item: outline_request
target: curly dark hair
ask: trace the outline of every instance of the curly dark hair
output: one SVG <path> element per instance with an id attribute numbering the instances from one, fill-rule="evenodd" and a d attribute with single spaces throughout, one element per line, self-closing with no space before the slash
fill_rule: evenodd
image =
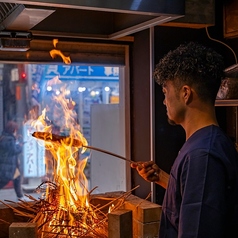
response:
<path id="1" fill-rule="evenodd" d="M 168 80 L 174 81 L 175 84 L 178 90 L 182 85 L 186 84 L 194 87 L 197 93 L 201 100 L 206 101 L 215 102 L 216 96 L 220 86 L 222 78 L 224 77 L 224 62 L 222 56 L 212 49 L 199 44 L 194 42 L 188 42 L 190 43 L 181 45 L 176 49 L 170 52 L 162 58 L 156 66 L 154 73 L 155 80 L 158 84 L 163 86 L 164 83 Z"/>

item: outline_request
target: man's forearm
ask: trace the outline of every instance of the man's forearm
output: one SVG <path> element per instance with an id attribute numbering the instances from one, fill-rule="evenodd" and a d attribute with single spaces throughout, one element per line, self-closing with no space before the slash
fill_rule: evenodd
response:
<path id="1" fill-rule="evenodd" d="M 159 176 L 158 174 L 159 178 L 159 179 L 160 180 L 155 183 L 161 186 L 166 189 L 167 189 L 169 178 L 169 174 L 164 171 L 160 169 Z"/>

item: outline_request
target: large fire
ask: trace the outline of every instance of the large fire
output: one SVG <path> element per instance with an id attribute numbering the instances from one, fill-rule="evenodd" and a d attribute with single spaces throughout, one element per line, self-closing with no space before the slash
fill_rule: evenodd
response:
<path id="1" fill-rule="evenodd" d="M 80 158 L 86 149 L 74 145 L 72 142 L 76 140 L 87 146 L 87 141 L 81 132 L 79 124 L 76 122 L 75 113 L 70 106 L 70 99 L 67 99 L 67 90 L 57 76 L 48 82 L 48 85 L 63 85 L 60 89 L 60 94 L 51 94 L 50 103 L 43 111 L 42 115 L 36 120 L 31 123 L 36 131 L 54 133 L 60 135 L 67 136 L 67 140 L 56 141 L 52 140 L 38 141 L 47 149 L 46 158 L 46 173 L 52 174 L 49 181 L 43 183 L 37 188 L 40 190 L 45 189 L 44 198 L 40 200 L 41 202 L 37 204 L 39 211 L 32 221 L 38 223 L 39 231 L 42 237 L 54 237 L 56 234 L 63 237 L 106 237 L 106 228 L 104 223 L 106 216 L 102 217 L 103 213 L 97 214 L 95 210 L 90 203 L 89 199 L 88 182 L 84 172 L 87 161 L 87 157 L 83 159 Z"/>
<path id="2" fill-rule="evenodd" d="M 45 156 L 45 160 L 46 172 L 48 179 L 38 186 L 37 190 L 44 195 L 38 199 L 28 196 L 32 201 L 31 203 L 20 201 L 19 204 L 21 211 L 1 201 L 5 205 L 13 209 L 16 214 L 30 218 L 29 222 L 37 223 L 38 229 L 38 238 L 49 237 L 91 237 L 104 238 L 108 237 L 107 225 L 108 213 L 121 207 L 125 199 L 130 193 L 126 193 L 121 197 L 115 199 L 102 206 L 95 206 L 90 203 L 91 195 L 94 190 L 88 191 L 88 180 L 84 173 L 84 169 L 87 164 L 88 157 L 83 155 L 89 147 L 87 141 L 83 135 L 73 107 L 75 104 L 68 96 L 66 85 L 61 82 L 58 76 L 47 82 L 47 86 L 56 87 L 59 93 L 52 92 L 41 115 L 37 119 L 32 121 L 31 125 L 34 129 L 35 133 L 42 133 L 47 136 L 54 135 L 54 137 L 37 140 L 40 145 L 44 146 L 46 151 Z M 60 51 L 53 49 L 50 53 L 53 58 L 57 55 L 62 57 L 65 63 L 71 63 L 70 58 L 65 57 Z M 111 208 L 106 213 L 105 208 Z M 54 41 L 55 48 L 58 41 Z M 118 156 L 122 159 L 126 160 L 128 159 Z"/>

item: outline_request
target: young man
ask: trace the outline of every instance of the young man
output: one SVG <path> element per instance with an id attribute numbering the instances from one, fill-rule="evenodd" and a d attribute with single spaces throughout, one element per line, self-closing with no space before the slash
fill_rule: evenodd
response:
<path id="1" fill-rule="evenodd" d="M 168 184 L 162 175 L 164 174 L 154 162 L 139 162 L 130 164 L 132 168 L 136 168 L 140 175 L 148 181 L 153 181 L 165 187 L 166 191 L 162 206 L 162 213 L 159 236 L 161 238 L 170 238 L 232 238 L 238 237 L 238 156 L 233 142 L 227 137 L 219 126 L 216 118 L 214 105 L 216 97 L 223 75 L 223 60 L 221 56 L 213 50 L 192 42 L 186 45 L 182 45 L 170 52 L 160 61 L 155 70 L 155 79 L 157 83 L 161 85 L 164 95 L 164 104 L 167 110 L 168 122 L 171 124 L 181 125 L 184 129 L 186 134 L 186 141 L 179 152 L 170 172 Z"/>

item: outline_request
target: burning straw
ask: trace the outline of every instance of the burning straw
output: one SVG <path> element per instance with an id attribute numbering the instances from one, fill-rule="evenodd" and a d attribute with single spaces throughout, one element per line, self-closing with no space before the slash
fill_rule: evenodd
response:
<path id="1" fill-rule="evenodd" d="M 52 98 L 50 98 L 49 103 L 37 120 L 32 121 L 31 125 L 36 131 L 40 131 L 39 135 L 46 135 L 43 145 L 46 149 L 45 158 L 47 171 L 52 176 L 49 181 L 45 181 L 37 187 L 37 191 L 43 192 L 43 196 L 37 200 L 29 195 L 29 199 L 33 202 L 18 201 L 18 205 L 19 209 L 3 202 L 2 203 L 11 208 L 18 216 L 29 217 L 28 222 L 37 223 L 38 227 L 38 238 L 62 237 L 66 238 L 70 237 L 107 238 L 107 232 L 108 208 L 112 211 L 121 207 L 125 199 L 131 191 L 124 194 L 118 198 L 110 200 L 106 205 L 100 206 L 95 206 L 90 203 L 92 196 L 92 191 L 88 191 L 88 182 L 84 173 L 84 169 L 87 163 L 87 158 L 83 159 L 79 157 L 86 151 L 87 141 L 81 133 L 80 127 L 75 120 L 75 114 L 69 106 L 69 99 L 66 99 L 66 88 L 62 85 L 61 90 L 61 94 L 52 94 Z M 63 85 L 58 76 L 47 82 L 50 85 L 56 84 Z M 67 137 L 61 137 L 58 130 L 56 135 L 52 134 L 59 128 L 67 132 Z M 75 146 L 74 142 L 79 143 L 79 146 Z"/>
<path id="2" fill-rule="evenodd" d="M 91 199 L 91 190 L 88 194 L 88 205 L 87 203 L 83 205 L 77 200 L 74 201 L 74 207 L 69 208 L 62 206 L 59 201 L 61 196 L 60 191 L 60 187 L 53 182 L 45 181 L 37 187 L 37 191 L 42 193 L 48 191 L 48 196 L 43 196 L 42 198 L 36 199 L 30 195 L 26 195 L 32 202 L 26 202 L 21 199 L 18 203 L 18 208 L 14 207 L 7 203 L 0 201 L 2 203 L 6 206 L 12 209 L 17 216 L 27 217 L 29 218 L 28 222 L 33 223 L 37 223 L 38 227 L 38 237 L 44 237 L 48 238 L 55 237 L 67 237 L 108 238 L 108 213 L 116 210 L 122 208 L 126 199 L 130 196 L 132 191 L 138 188 L 139 186 L 128 192 L 123 193 L 122 195 L 115 198 L 112 198 L 96 196 L 96 198 L 109 201 L 104 205 L 99 205 L 95 206 L 90 203 Z M 109 212 L 104 212 L 106 210 Z"/>

